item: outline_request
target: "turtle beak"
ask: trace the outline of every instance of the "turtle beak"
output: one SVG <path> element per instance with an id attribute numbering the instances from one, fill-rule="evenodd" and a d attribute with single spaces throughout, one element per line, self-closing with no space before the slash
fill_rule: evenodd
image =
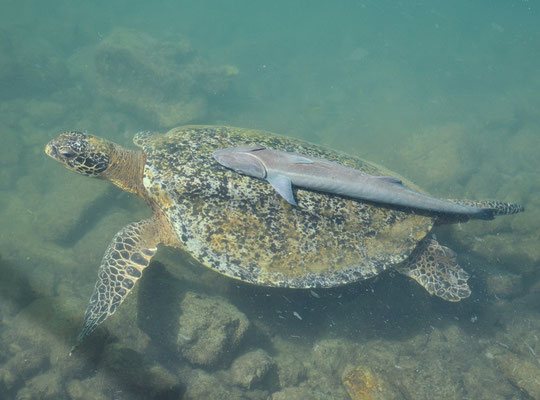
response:
<path id="1" fill-rule="evenodd" d="M 58 154 L 57 147 L 52 143 L 56 140 L 51 140 L 45 147 L 45 153 L 49 156 L 55 159 L 59 158 L 58 157 Z"/>

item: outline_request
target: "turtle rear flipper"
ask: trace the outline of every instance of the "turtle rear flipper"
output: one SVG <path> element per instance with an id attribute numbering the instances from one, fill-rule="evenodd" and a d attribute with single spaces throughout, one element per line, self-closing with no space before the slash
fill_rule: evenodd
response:
<path id="1" fill-rule="evenodd" d="M 105 253 L 98 272 L 98 279 L 85 314 L 83 327 L 72 350 L 86 337 L 96 329 L 103 321 L 114 313 L 133 288 L 138 279 L 142 276 L 142 272 L 149 264 L 157 249 L 158 242 L 154 219 L 147 219 L 127 225 L 116 234 Z"/>
<path id="2" fill-rule="evenodd" d="M 467 282 L 469 275 L 457 263 L 455 252 L 448 248 L 431 239 L 428 239 L 421 242 L 406 261 L 401 265 L 395 268 L 397 271 L 414 279 L 427 290 L 430 294 L 438 296 L 445 300 L 455 302 L 459 301 L 470 296 L 471 292 Z"/>
<path id="3" fill-rule="evenodd" d="M 476 218 L 490 220 L 488 219 L 493 219 L 497 216 L 516 214 L 524 211 L 524 207 L 519 204 L 493 200 L 479 200 L 457 199 L 448 199 L 447 201 L 457 204 L 470 207 L 474 207 L 483 210 Z M 461 219 L 466 220 L 471 218 L 460 216 L 445 215 L 445 217 L 439 219 L 444 222 L 445 218 L 450 222 L 455 222 Z"/>

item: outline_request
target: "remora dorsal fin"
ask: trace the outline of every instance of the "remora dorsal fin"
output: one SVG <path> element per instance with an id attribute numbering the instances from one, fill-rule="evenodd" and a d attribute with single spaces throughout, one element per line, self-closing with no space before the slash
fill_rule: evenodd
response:
<path id="1" fill-rule="evenodd" d="M 310 164 L 314 163 L 314 161 L 305 157 L 304 157 L 297 155 L 291 155 L 288 161 L 291 163 L 298 164 Z"/>
<path id="2" fill-rule="evenodd" d="M 260 145 L 245 145 L 243 146 L 239 146 L 234 149 L 237 151 L 241 151 L 250 152 L 264 150 L 266 148 Z"/>
<path id="3" fill-rule="evenodd" d="M 279 194 L 289 203 L 296 206 L 297 204 L 294 198 L 294 195 L 292 191 L 292 184 L 290 179 L 283 175 L 277 175 L 267 176 L 266 180 L 270 183 Z"/>
<path id="4" fill-rule="evenodd" d="M 372 178 L 379 180 L 384 181 L 388 183 L 397 184 L 402 185 L 402 181 L 400 179 L 390 176 L 372 176 Z"/>

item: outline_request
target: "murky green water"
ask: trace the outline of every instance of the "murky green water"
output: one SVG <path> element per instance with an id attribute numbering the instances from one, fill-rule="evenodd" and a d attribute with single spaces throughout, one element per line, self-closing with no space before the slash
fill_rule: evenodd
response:
<path id="1" fill-rule="evenodd" d="M 540 399 L 540 179 L 540 67 L 540 10 L 537 1 L 462 2 L 296 1 L 71 2 L 5 1 L 0 5 L 0 191 L 0 399 Z M 127 302 L 72 356 L 67 355 L 78 332 L 103 252 L 114 234 L 126 224 L 152 215 L 144 202 L 107 184 L 70 173 L 43 154 L 44 144 L 64 130 L 83 130 L 131 147 L 131 136 L 142 130 L 161 132 L 182 124 L 217 124 L 263 129 L 322 144 L 387 166 L 439 197 L 501 200 L 522 203 L 527 212 L 490 221 L 444 226 L 434 231 L 438 241 L 457 251 L 459 264 L 470 273 L 471 298 L 450 304 L 429 295 L 413 281 L 390 271 L 368 281 L 329 290 L 299 291 L 261 288 L 228 279 L 204 268 L 178 250 L 162 247 Z"/>

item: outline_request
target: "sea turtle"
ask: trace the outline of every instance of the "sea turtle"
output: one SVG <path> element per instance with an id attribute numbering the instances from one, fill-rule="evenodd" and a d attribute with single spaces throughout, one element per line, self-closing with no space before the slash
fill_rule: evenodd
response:
<path id="1" fill-rule="evenodd" d="M 327 159 L 375 175 L 397 175 L 380 166 L 345 154 L 302 141 L 266 132 L 223 126 L 186 126 L 175 128 L 164 134 L 145 132 L 136 134 L 134 142 L 141 150 L 127 150 L 112 142 L 84 133 L 67 131 L 47 144 L 46 153 L 69 169 L 84 175 L 109 180 L 119 187 L 142 197 L 154 212 L 153 217 L 129 224 L 116 234 L 105 253 L 98 274 L 98 279 L 87 309 L 83 327 L 77 339 L 77 344 L 114 312 L 133 288 L 161 244 L 183 249 L 204 265 L 227 276 L 258 285 L 293 288 L 331 287 L 373 277 L 387 269 L 392 268 L 416 280 L 431 294 L 449 301 L 458 301 L 469 296 L 468 275 L 457 263 L 455 253 L 427 236 L 434 224 L 447 217 L 356 200 L 330 194 L 300 189 L 294 190 L 299 207 L 291 206 L 264 181 L 241 175 L 220 165 L 211 155 L 217 149 L 242 145 L 257 145 Z M 521 206 L 508 203 L 460 201 L 464 204 L 494 208 L 496 214 L 509 214 L 523 211 Z M 405 185 L 418 190 L 412 183 L 400 177 Z"/>

